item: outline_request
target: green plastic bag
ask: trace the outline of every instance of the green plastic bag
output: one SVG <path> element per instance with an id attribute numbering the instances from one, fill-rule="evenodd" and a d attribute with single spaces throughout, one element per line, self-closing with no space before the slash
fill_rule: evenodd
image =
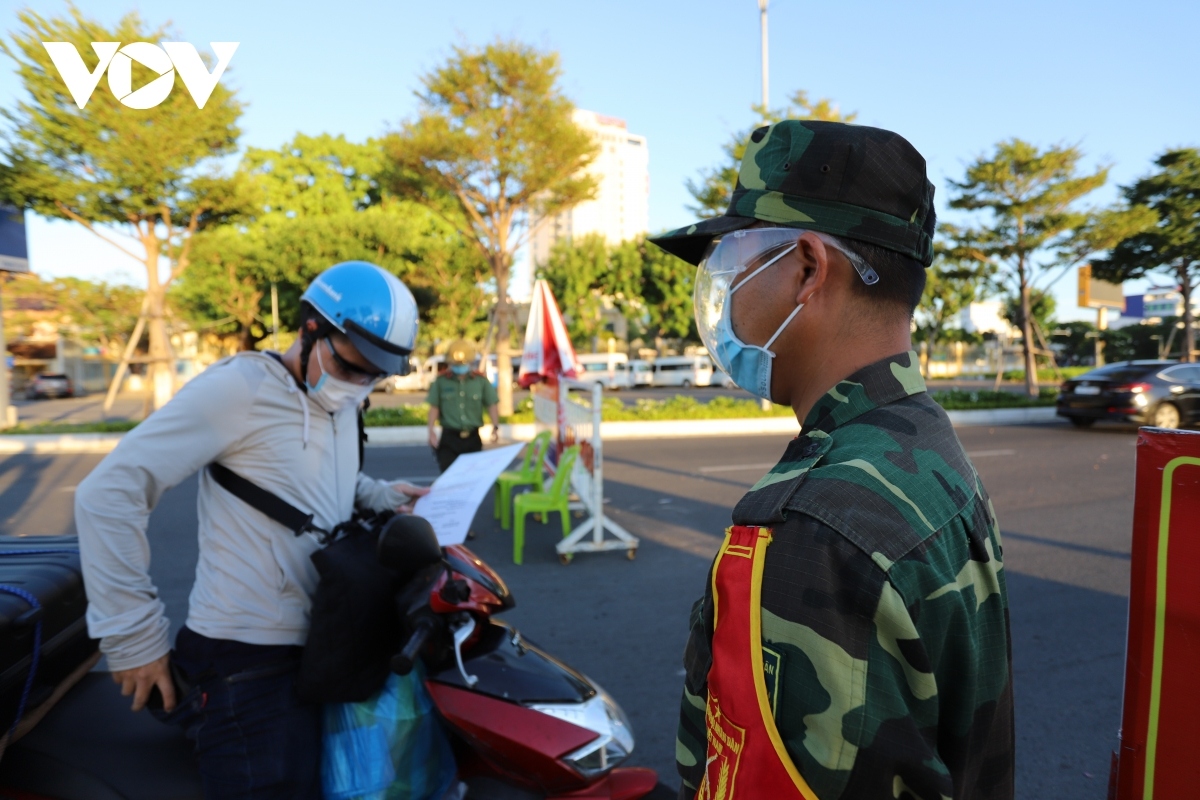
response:
<path id="1" fill-rule="evenodd" d="M 456 768 L 452 750 L 424 683 L 424 669 L 419 663 L 408 676 L 391 675 L 379 693 L 363 703 L 325 704 L 323 722 L 322 783 L 325 800 L 429 800 L 442 797 L 455 780 Z"/>

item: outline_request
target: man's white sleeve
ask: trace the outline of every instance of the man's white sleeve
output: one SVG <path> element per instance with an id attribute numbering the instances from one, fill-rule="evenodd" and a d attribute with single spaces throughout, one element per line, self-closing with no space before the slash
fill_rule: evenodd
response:
<path id="1" fill-rule="evenodd" d="M 357 477 L 356 492 L 356 507 L 376 511 L 393 510 L 406 501 L 408 496 L 395 490 L 390 482 L 372 478 L 360 472 Z"/>
<path id="2" fill-rule="evenodd" d="M 241 438 L 257 386 L 243 369 L 228 363 L 214 365 L 191 381 L 168 403 L 124 436 L 119 444 L 76 489 L 75 513 L 88 606 L 86 617 L 90 636 L 100 639 L 110 670 L 132 669 L 149 663 L 170 651 L 169 628 L 163 605 L 149 576 L 150 550 L 146 534 L 150 514 L 163 493 L 217 458 L 229 446 Z"/>

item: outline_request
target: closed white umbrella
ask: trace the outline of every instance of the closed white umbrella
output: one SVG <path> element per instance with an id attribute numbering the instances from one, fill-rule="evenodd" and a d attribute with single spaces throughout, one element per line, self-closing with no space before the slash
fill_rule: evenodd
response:
<path id="1" fill-rule="evenodd" d="M 561 314 L 554 297 L 546 281 L 539 278 L 534 285 L 530 312 L 526 330 L 518 381 L 521 388 L 527 388 L 535 383 L 544 382 L 551 386 L 557 386 L 560 377 L 576 377 L 579 371 L 578 363 Z"/>
<path id="2" fill-rule="evenodd" d="M 555 393 L 557 411 L 557 425 L 556 440 L 561 453 L 566 425 L 566 411 L 563 401 L 563 392 L 559 386 L 560 378 L 577 376 L 580 371 L 563 319 L 548 283 L 543 279 L 538 279 L 534 284 L 529 317 L 527 325 L 518 380 L 519 385 L 524 389 L 542 381 Z"/>

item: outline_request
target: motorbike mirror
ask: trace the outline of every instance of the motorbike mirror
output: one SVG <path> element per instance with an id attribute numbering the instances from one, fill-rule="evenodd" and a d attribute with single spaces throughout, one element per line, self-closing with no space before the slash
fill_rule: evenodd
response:
<path id="1" fill-rule="evenodd" d="M 442 551 L 431 525 L 424 517 L 409 515 L 397 515 L 386 523 L 379 536 L 377 548 L 378 559 L 381 564 L 410 576 L 429 565 L 442 561 Z"/>

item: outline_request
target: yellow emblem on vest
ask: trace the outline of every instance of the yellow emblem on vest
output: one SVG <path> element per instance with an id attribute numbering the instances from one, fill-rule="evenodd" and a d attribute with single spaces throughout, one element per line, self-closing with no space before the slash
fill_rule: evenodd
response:
<path id="1" fill-rule="evenodd" d="M 717 699 L 710 694 L 706 710 L 708 741 L 705 776 L 698 793 L 699 800 L 733 800 L 733 787 L 745 741 L 745 728 L 739 727 L 722 714 Z"/>

